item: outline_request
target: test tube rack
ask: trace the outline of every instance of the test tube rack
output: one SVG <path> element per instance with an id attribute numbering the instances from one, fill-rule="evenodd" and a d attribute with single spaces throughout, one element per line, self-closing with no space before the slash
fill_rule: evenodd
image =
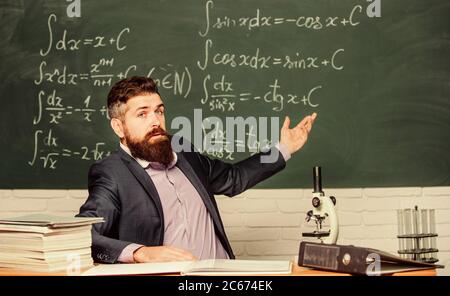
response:
<path id="1" fill-rule="evenodd" d="M 417 261 L 429 263 L 433 263 L 438 262 L 437 256 L 436 239 L 438 235 L 435 230 L 435 213 L 433 209 L 425 209 L 419 210 L 417 205 L 414 209 L 403 209 L 397 210 L 398 226 L 398 230 L 399 248 L 398 253 L 400 257 Z"/>

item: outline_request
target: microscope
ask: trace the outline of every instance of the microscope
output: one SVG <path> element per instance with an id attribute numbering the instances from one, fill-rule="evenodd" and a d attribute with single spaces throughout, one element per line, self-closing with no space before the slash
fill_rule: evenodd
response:
<path id="1" fill-rule="evenodd" d="M 320 243 L 331 244 L 336 244 L 339 232 L 339 226 L 337 214 L 335 209 L 336 199 L 334 196 L 326 196 L 322 190 L 321 169 L 320 167 L 313 167 L 313 176 L 314 188 L 312 202 L 313 209 L 307 212 L 306 222 L 310 223 L 312 220 L 315 224 L 315 230 L 312 232 L 303 232 L 302 237 L 314 237 L 319 239 Z M 323 225 L 326 219 L 329 220 L 329 229 L 325 230 Z"/>

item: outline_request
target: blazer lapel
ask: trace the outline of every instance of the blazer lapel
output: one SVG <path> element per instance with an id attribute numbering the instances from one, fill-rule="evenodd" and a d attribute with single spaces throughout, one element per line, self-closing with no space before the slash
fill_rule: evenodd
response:
<path id="1" fill-rule="evenodd" d="M 157 207 L 158 213 L 162 220 L 164 226 L 164 217 L 161 203 L 159 195 L 153 182 L 145 170 L 130 156 L 126 152 L 119 148 L 119 150 L 121 157 L 124 161 L 126 165 L 131 172 L 141 184 L 152 199 Z"/>

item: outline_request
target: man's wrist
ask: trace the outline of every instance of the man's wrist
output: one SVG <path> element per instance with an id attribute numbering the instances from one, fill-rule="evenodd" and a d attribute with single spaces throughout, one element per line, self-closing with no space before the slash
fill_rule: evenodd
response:
<path id="1" fill-rule="evenodd" d="M 137 256 L 139 251 L 145 246 L 141 245 L 140 247 L 136 248 L 133 252 L 133 259 L 135 263 L 138 263 L 142 261 L 138 260 Z"/>
<path id="2" fill-rule="evenodd" d="M 128 245 L 124 248 L 119 256 L 118 261 L 122 263 L 134 263 L 136 262 L 134 258 L 134 253 L 144 245 L 142 245 L 133 243 Z"/>
<path id="3" fill-rule="evenodd" d="M 288 149 L 286 145 L 282 143 L 277 143 L 275 146 L 280 152 L 282 155 L 286 163 L 291 157 L 291 154 Z"/>

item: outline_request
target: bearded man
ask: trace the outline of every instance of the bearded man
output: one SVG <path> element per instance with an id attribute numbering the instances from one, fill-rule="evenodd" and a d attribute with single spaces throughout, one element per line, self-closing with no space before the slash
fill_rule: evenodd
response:
<path id="1" fill-rule="evenodd" d="M 92 254 L 95 261 L 106 263 L 117 263 L 179 261 L 202 259 L 235 259 L 234 255 L 226 234 L 214 196 L 218 194 L 232 197 L 240 193 L 282 170 L 293 153 L 299 150 L 306 142 L 316 116 L 316 113 L 306 117 L 294 128 L 289 128 L 290 119 L 286 117 L 281 132 L 280 143 L 265 152 L 261 152 L 235 164 L 229 164 L 217 159 L 212 159 L 197 152 L 194 148 L 179 152 L 172 149 L 172 137 L 167 133 L 165 123 L 165 107 L 157 88 L 155 81 L 150 78 L 136 76 L 121 80 L 114 85 L 108 95 L 107 105 L 112 128 L 120 140 L 118 149 L 107 157 L 93 164 L 89 170 L 88 181 L 89 197 L 80 209 L 79 217 L 103 217 L 106 222 L 93 225 L 92 234 Z M 260 159 L 269 154 L 277 156 L 271 164 Z M 185 143 L 182 138 L 176 140 Z"/>

